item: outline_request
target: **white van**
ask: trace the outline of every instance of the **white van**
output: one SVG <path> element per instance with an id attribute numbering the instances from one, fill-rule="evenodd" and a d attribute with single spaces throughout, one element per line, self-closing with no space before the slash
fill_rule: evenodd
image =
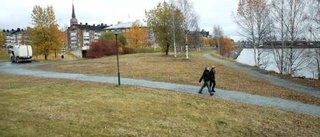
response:
<path id="1" fill-rule="evenodd" d="M 9 50 L 10 54 L 11 62 L 17 62 L 15 63 L 24 62 L 31 62 L 32 60 L 32 49 L 31 45 L 12 45 L 14 46 L 10 46 Z"/>

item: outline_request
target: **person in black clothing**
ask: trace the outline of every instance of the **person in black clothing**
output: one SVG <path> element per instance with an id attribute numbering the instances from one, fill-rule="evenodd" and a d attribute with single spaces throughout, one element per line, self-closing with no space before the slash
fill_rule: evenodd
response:
<path id="1" fill-rule="evenodd" d="M 215 78 L 215 74 L 216 70 L 215 72 L 215 66 L 212 66 L 212 67 L 209 73 L 210 77 L 210 82 L 211 92 L 215 92 L 214 87 L 215 89 L 216 83 Z"/>
<path id="2" fill-rule="evenodd" d="M 199 92 L 197 93 L 202 94 L 202 92 L 203 88 L 207 86 L 208 91 L 211 97 L 213 94 L 212 92 L 211 94 L 210 87 L 210 79 L 211 79 L 208 68 L 206 67 L 205 66 L 205 70 L 204 70 L 202 75 L 199 81 L 199 83 L 203 80 L 204 80 L 204 84 L 203 85 L 199 91 Z"/>

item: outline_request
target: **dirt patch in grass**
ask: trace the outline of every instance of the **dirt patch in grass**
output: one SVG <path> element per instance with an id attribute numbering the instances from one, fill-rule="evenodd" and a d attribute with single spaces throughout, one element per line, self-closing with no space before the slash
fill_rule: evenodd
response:
<path id="1" fill-rule="evenodd" d="M 306 103 L 320 105 L 320 99 L 306 94 L 300 93 L 281 87 L 273 85 L 258 78 L 254 77 L 204 58 L 202 52 L 192 52 L 189 59 L 187 60 L 182 56 L 175 58 L 172 56 L 166 56 L 161 53 L 143 54 L 120 55 L 120 71 L 121 77 L 134 78 L 176 83 L 182 84 L 199 85 L 199 89 L 201 84 L 198 82 L 203 70 L 205 66 L 209 66 L 216 65 L 216 74 L 217 88 L 245 92 L 259 95 L 275 97 L 292 100 L 300 101 Z M 41 66 L 40 69 L 53 71 L 73 73 L 91 74 L 98 75 L 117 76 L 117 67 L 116 56 L 103 57 L 105 58 L 71 61 L 59 62 L 57 63 Z"/>
<path id="2" fill-rule="evenodd" d="M 320 119 L 306 115 L 299 114 L 273 109 L 238 103 L 200 95 L 193 95 L 185 93 L 129 86 L 124 86 L 119 87 L 109 84 L 52 79 L 3 75 L 0 75 L 0 132 L 0 136 L 200 136 L 307 136 L 318 136 L 320 133 Z"/>

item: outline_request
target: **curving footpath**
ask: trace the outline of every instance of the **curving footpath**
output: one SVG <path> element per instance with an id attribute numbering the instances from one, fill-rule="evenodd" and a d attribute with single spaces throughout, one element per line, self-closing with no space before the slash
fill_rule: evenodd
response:
<path id="1" fill-rule="evenodd" d="M 218 89 L 216 93 L 213 97 L 234 101 L 244 103 L 257 105 L 267 107 L 271 107 L 293 112 L 305 114 L 317 117 L 320 117 L 320 108 L 319 106 L 307 104 L 299 102 L 270 97 L 267 97 L 240 92 Z M 110 77 L 79 74 L 63 73 L 43 71 L 33 70 L 29 69 L 42 64 L 41 63 L 23 64 L 12 64 L 8 62 L 3 62 L 5 63 L 0 63 L 0 74 L 4 74 L 19 75 L 39 77 L 50 78 L 66 79 L 84 81 L 97 82 L 117 84 L 117 77 Z M 141 86 L 151 88 L 155 88 L 175 91 L 186 92 L 193 94 L 198 94 L 199 86 L 186 85 L 180 84 L 176 84 L 164 82 L 160 82 L 137 79 L 121 78 L 121 83 L 126 85 Z M 204 92 L 204 95 L 209 95 L 208 93 Z"/>

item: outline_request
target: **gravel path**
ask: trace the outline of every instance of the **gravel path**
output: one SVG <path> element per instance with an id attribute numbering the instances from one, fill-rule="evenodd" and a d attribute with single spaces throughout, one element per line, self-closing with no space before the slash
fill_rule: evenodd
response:
<path id="1" fill-rule="evenodd" d="M 265 74 L 256 70 L 256 68 L 249 66 L 245 65 L 241 65 L 241 64 L 220 59 L 213 57 L 209 54 L 205 54 L 204 57 L 224 65 L 238 70 L 248 74 L 259 78 L 269 82 L 272 84 L 283 87 L 300 92 L 313 96 L 318 97 L 320 98 L 320 91 L 317 89 L 310 87 L 305 86 L 288 81 L 271 75 Z"/>
<path id="2" fill-rule="evenodd" d="M 262 96 L 249 94 L 241 92 L 231 91 L 227 90 L 217 89 L 217 93 L 213 97 L 234 101 L 243 103 L 259 105 L 260 106 L 277 108 L 288 111 L 311 115 L 316 117 L 320 117 L 320 107 L 315 105 L 306 104 L 299 102 L 270 97 L 266 97 Z M 75 80 L 84 81 L 97 82 L 117 84 L 117 77 L 110 77 L 79 74 L 63 73 L 43 71 L 33 70 L 29 69 L 42 64 L 35 62 L 31 64 L 12 64 L 8 62 L 3 62 L 5 63 L 0 63 L 0 74 L 6 74 L 19 75 L 39 77 L 50 78 L 54 78 Z M 121 83 L 127 85 L 139 86 L 169 90 L 184 92 L 187 92 L 192 94 L 196 94 L 200 88 L 200 84 L 199 86 L 186 85 L 180 84 L 176 84 L 164 82 L 149 81 L 140 79 L 121 78 Z M 209 93 L 203 92 L 205 96 L 209 96 Z"/>

